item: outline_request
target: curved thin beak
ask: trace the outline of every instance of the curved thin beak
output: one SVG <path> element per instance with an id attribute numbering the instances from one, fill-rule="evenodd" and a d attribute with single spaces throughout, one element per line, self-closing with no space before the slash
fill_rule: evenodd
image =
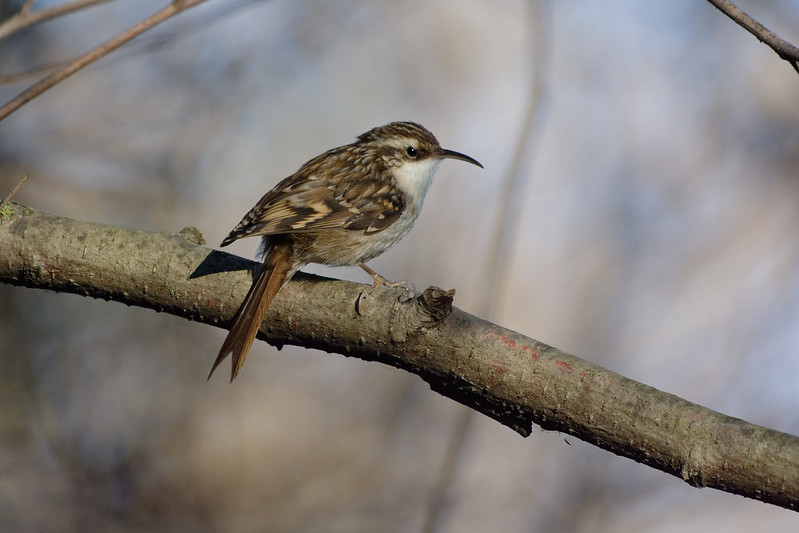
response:
<path id="1" fill-rule="evenodd" d="M 483 165 L 476 160 L 465 154 L 451 150 L 440 148 L 437 154 L 437 157 L 442 158 L 448 158 L 455 159 L 467 162 L 477 166 L 484 169 Z"/>

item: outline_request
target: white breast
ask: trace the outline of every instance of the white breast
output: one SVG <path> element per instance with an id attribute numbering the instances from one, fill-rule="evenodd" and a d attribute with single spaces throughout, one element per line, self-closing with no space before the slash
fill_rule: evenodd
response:
<path id="1" fill-rule="evenodd" d="M 420 209 L 425 195 L 431 183 L 441 160 L 437 158 L 428 158 L 418 161 L 406 161 L 399 165 L 391 169 L 397 186 L 405 193 L 409 204 L 413 204 L 417 211 Z"/>

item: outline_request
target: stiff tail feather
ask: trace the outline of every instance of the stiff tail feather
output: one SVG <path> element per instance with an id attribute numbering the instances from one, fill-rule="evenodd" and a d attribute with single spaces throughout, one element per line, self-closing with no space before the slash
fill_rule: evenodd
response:
<path id="1" fill-rule="evenodd" d="M 270 248 L 264 258 L 264 265 L 248 292 L 242 304 L 234 317 L 232 325 L 208 376 L 209 380 L 216 368 L 228 355 L 232 354 L 231 382 L 235 379 L 239 372 L 253 343 L 269 305 L 277 293 L 294 272 L 291 254 L 291 246 L 286 244 L 278 244 Z"/>

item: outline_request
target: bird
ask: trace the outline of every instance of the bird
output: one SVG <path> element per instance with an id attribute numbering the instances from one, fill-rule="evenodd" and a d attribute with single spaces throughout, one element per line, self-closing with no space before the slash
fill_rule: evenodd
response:
<path id="1" fill-rule="evenodd" d="M 360 266 L 373 278 L 373 284 L 368 290 L 384 285 L 396 286 L 364 264 L 390 248 L 408 233 L 419 215 L 425 196 L 442 159 L 460 160 L 483 168 L 482 164 L 468 155 L 444 148 L 429 130 L 415 122 L 393 122 L 372 129 L 358 136 L 355 142 L 329 150 L 308 161 L 265 194 L 222 241 L 222 248 L 241 238 L 258 236 L 262 237 L 259 255 L 264 259 L 248 292 L 234 317 L 228 334 L 208 375 L 209 380 L 220 363 L 232 354 L 231 383 L 239 373 L 270 304 L 278 292 L 303 265 L 314 263 L 335 266 Z"/>

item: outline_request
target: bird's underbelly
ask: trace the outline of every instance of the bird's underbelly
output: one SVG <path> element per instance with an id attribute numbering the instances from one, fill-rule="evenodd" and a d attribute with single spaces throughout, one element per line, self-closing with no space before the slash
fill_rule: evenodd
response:
<path id="1" fill-rule="evenodd" d="M 362 230 L 330 229 L 317 232 L 299 233 L 293 235 L 295 243 L 294 248 L 296 256 L 304 263 L 317 263 L 335 266 L 348 266 L 369 261 L 386 251 L 406 235 L 411 228 L 416 217 L 408 213 L 402 216 L 393 224 L 381 231 L 367 234 Z"/>

